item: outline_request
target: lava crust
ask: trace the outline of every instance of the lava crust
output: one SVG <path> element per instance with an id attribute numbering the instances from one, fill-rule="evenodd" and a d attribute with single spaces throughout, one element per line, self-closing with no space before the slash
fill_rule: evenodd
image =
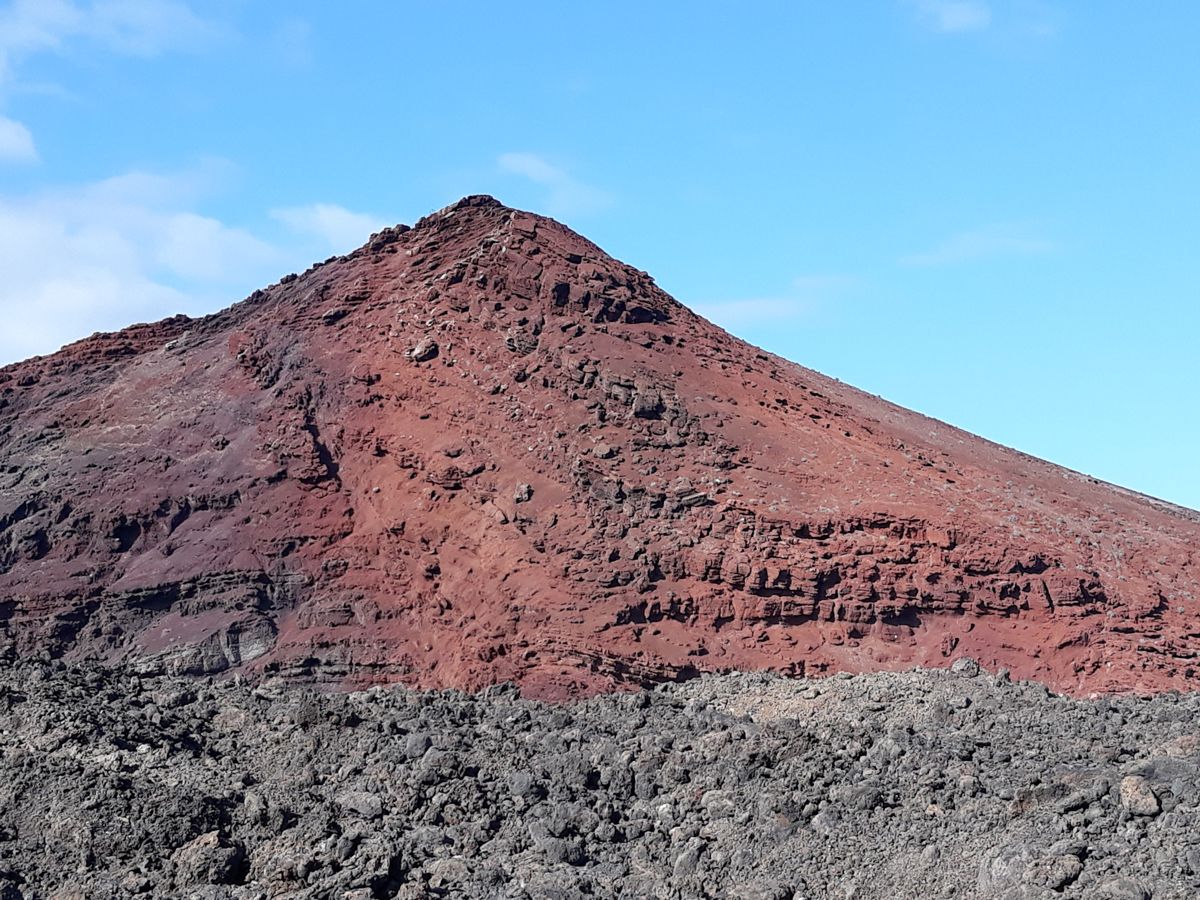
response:
<path id="1" fill-rule="evenodd" d="M 87 339 L 54 354 L 0 369 L 0 639 L 8 652 L 125 663 L 177 675 L 228 671 L 345 686 L 387 681 L 470 689 L 511 680 L 532 696 L 557 699 L 724 670 L 767 669 L 807 675 L 936 666 L 965 655 L 1071 694 L 1194 686 L 1200 515 L 1020 454 L 881 400 L 746 344 L 711 324 L 562 224 L 472 196 L 416 223 L 375 234 L 368 244 L 201 320 L 179 317 Z"/>

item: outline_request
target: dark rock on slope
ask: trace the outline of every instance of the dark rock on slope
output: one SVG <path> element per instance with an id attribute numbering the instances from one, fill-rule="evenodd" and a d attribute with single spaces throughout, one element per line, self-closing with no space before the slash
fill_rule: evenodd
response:
<path id="1" fill-rule="evenodd" d="M 196 674 L 230 670 L 353 685 L 382 680 L 471 689 L 510 679 L 535 695 L 558 697 L 733 668 L 815 674 L 943 664 L 963 652 L 1073 693 L 1189 686 L 1196 670 L 1198 515 L 1052 466 L 912 413 L 746 345 L 690 312 L 637 272 L 558 223 L 473 196 L 417 223 L 376 234 L 365 247 L 266 289 L 222 313 L 194 321 L 180 317 L 82 341 L 53 355 L 0 369 L 0 629 L 9 653 L 139 661 L 144 669 Z"/>

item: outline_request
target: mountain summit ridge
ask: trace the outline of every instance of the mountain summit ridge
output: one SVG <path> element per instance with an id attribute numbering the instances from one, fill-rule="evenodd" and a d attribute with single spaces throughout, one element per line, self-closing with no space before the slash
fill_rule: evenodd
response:
<path id="1" fill-rule="evenodd" d="M 408 225 L 383 229 L 366 243 L 205 318 L 178 317 L 86 339 L 56 353 L 0 369 L 0 642 L 12 653 L 137 660 L 146 667 L 193 674 L 229 671 L 346 685 L 385 680 L 469 689 L 511 679 L 535 696 L 562 697 L 718 670 L 767 668 L 812 674 L 946 664 L 965 654 L 1071 693 L 1187 687 L 1194 676 L 1200 521 L 1194 514 L 1023 455 L 891 404 L 752 347 L 698 316 L 634 270 L 562 224 L 475 194 Z"/>

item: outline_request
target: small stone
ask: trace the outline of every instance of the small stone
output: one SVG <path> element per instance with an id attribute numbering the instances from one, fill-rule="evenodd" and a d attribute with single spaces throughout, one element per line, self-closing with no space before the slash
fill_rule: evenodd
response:
<path id="1" fill-rule="evenodd" d="M 381 818 L 383 809 L 380 797 L 375 793 L 360 791 L 347 791 L 338 795 L 336 801 L 341 807 L 366 819 L 372 820 Z"/>
<path id="2" fill-rule="evenodd" d="M 148 892 L 152 887 L 152 883 L 146 875 L 136 872 L 131 872 L 121 880 L 120 885 L 123 890 L 131 894 L 136 894 Z M 1 893 L 0 897 L 4 897 Z"/>
<path id="3" fill-rule="evenodd" d="M 211 831 L 200 836 L 176 850 L 173 857 L 183 882 L 194 885 L 231 884 L 244 856 L 243 848 L 225 842 L 217 831 Z"/>
<path id="4" fill-rule="evenodd" d="M 618 452 L 617 448 L 607 443 L 599 443 L 592 448 L 592 453 L 596 458 L 605 459 L 610 459 L 615 457 Z"/>
<path id="5" fill-rule="evenodd" d="M 1093 896 L 1099 900 L 1151 900 L 1152 894 L 1151 890 L 1135 879 L 1118 875 L 1111 875 L 1102 880 L 1095 885 Z"/>
<path id="6" fill-rule="evenodd" d="M 426 869 L 430 876 L 430 887 L 446 890 L 456 885 L 462 885 L 468 882 L 471 870 L 467 862 L 459 857 L 436 860 L 428 865 Z"/>
<path id="7" fill-rule="evenodd" d="M 533 490 L 532 486 L 526 483 L 518 484 L 514 491 L 513 498 L 514 502 L 519 503 L 527 502 L 533 498 Z"/>
<path id="8" fill-rule="evenodd" d="M 1024 880 L 1030 884 L 1056 891 L 1075 880 L 1082 871 L 1083 865 L 1076 855 L 1060 855 L 1040 858 L 1033 861 L 1026 867 Z"/>
<path id="9" fill-rule="evenodd" d="M 514 797 L 527 798 L 536 798 L 544 795 L 544 791 L 534 776 L 528 772 L 517 772 L 510 776 L 509 783 L 511 791 Z"/>
<path id="10" fill-rule="evenodd" d="M 408 357 L 415 362 L 423 362 L 428 361 L 436 357 L 439 352 L 439 346 L 434 340 L 427 338 L 417 343 L 409 352 Z"/>
<path id="11" fill-rule="evenodd" d="M 712 790 L 705 793 L 701 799 L 701 803 L 710 819 L 720 819 L 730 817 L 736 810 L 736 804 L 727 792 L 720 790 Z"/>
<path id="12" fill-rule="evenodd" d="M 840 823 L 840 816 L 836 810 L 832 808 L 827 808 L 815 815 L 811 821 L 812 828 L 819 833 L 825 835 L 829 835 L 837 828 Z"/>
<path id="13" fill-rule="evenodd" d="M 640 391 L 634 396 L 632 411 L 634 416 L 639 418 L 656 419 L 660 418 L 665 408 L 661 395 L 654 391 Z"/>
<path id="14" fill-rule="evenodd" d="M 1033 862 L 1033 854 L 1029 846 L 1021 842 L 996 846 L 986 851 L 981 858 L 978 871 L 977 882 L 978 895 L 982 897 L 998 897 L 1015 888 L 1019 888 Z"/>
<path id="15" fill-rule="evenodd" d="M 746 900 L 791 900 L 795 897 L 808 896 L 796 893 L 790 885 L 777 882 L 757 882 L 746 885 L 738 886 L 731 895 Z"/>
<path id="16" fill-rule="evenodd" d="M 683 878 L 693 875 L 697 870 L 701 853 L 705 846 L 703 841 L 697 838 L 691 838 L 688 843 L 686 849 L 675 858 L 673 865 L 673 873 L 676 878 Z"/>
<path id="17" fill-rule="evenodd" d="M 972 658 L 967 657 L 963 657 L 956 660 L 951 667 L 953 673 L 962 677 L 973 678 L 980 674 L 980 667 L 977 661 Z"/>
<path id="18" fill-rule="evenodd" d="M 408 736 L 405 746 L 405 754 L 410 759 L 417 759 L 425 755 L 426 751 L 430 748 L 432 742 L 428 734 L 420 733 L 413 733 Z"/>
<path id="19" fill-rule="evenodd" d="M 1160 802 L 1149 783 L 1143 776 L 1131 775 L 1122 779 L 1119 789 L 1120 802 L 1131 814 L 1139 816 L 1156 816 L 1161 810 Z"/>

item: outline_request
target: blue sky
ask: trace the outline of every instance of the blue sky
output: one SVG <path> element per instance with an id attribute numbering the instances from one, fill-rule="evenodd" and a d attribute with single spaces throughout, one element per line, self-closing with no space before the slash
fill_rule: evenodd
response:
<path id="1" fill-rule="evenodd" d="M 815 369 L 1012 446 L 1173 501 L 1200 508 L 1200 353 L 1200 53 L 1200 5 L 1190 2 L 919 0 L 825 3 L 269 3 L 247 0 L 37 0 L 0 5 L 0 363 L 47 351 L 92 332 L 171 314 L 209 312 L 318 259 L 353 248 L 382 223 L 407 222 L 464 194 L 482 192 L 562 219 L 735 333 Z"/>

